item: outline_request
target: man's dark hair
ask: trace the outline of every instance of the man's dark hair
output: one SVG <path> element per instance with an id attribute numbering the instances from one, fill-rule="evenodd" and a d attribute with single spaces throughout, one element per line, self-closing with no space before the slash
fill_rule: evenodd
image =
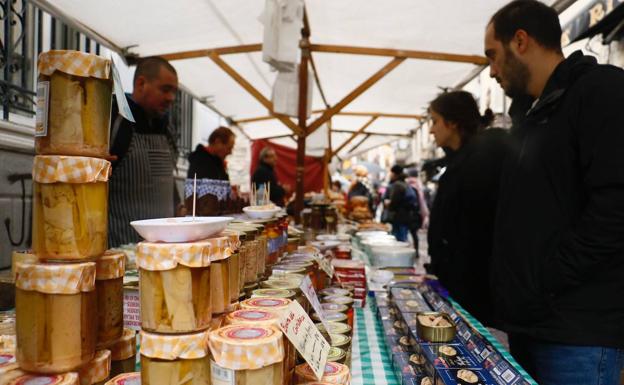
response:
<path id="1" fill-rule="evenodd" d="M 208 139 L 208 143 L 210 144 L 214 144 L 217 140 L 222 143 L 227 143 L 229 140 L 229 138 L 235 136 L 234 132 L 230 129 L 226 127 L 221 126 L 214 130 L 210 135 Z"/>
<path id="2" fill-rule="evenodd" d="M 494 28 L 495 38 L 506 44 L 512 40 L 516 32 L 521 29 L 525 31 L 542 46 L 556 51 L 561 53 L 561 38 L 562 32 L 557 12 L 552 8 L 536 0 L 514 0 L 496 12 L 492 17 L 490 21 Z"/>
<path id="3" fill-rule="evenodd" d="M 166 60 L 160 57 L 154 56 L 146 57 L 139 60 L 134 74 L 133 83 L 135 83 L 139 76 L 144 76 L 146 79 L 151 80 L 155 79 L 160 73 L 160 68 L 163 67 L 177 76 L 177 73 L 174 67 Z"/>

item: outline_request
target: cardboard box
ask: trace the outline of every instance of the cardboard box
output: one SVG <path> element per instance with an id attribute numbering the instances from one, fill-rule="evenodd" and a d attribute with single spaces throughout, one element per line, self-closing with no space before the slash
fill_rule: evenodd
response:
<path id="1" fill-rule="evenodd" d="M 419 362 L 419 358 L 417 354 L 403 353 L 395 353 L 393 356 L 393 367 L 397 380 L 403 385 L 420 385 L 422 381 L 427 375 L 424 365 L 417 363 Z M 412 361 L 411 357 L 415 357 Z M 422 360 L 424 360 L 423 356 Z"/>
<path id="2" fill-rule="evenodd" d="M 478 369 L 437 369 L 435 375 L 435 384 L 438 385 L 498 385 L 494 380 L 486 371 Z"/>
<path id="3" fill-rule="evenodd" d="M 458 369 L 481 368 L 481 367 L 472 356 L 465 347 L 459 344 L 439 344 L 420 344 L 421 353 L 434 368 L 439 369 Z"/>
<path id="4" fill-rule="evenodd" d="M 422 301 L 415 299 L 408 300 L 394 300 L 395 307 L 399 310 L 400 313 L 409 314 L 414 314 L 414 317 L 417 312 L 425 312 L 430 311 L 428 305 Z"/>

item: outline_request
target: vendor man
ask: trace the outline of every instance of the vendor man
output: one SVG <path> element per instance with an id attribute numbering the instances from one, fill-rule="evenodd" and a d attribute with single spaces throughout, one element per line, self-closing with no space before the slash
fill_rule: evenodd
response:
<path id="1" fill-rule="evenodd" d="M 109 246 L 114 247 L 124 244 L 139 242 L 140 238 L 130 225 L 131 221 L 144 219 L 170 217 L 174 215 L 175 202 L 173 173 L 177 157 L 175 142 L 169 123 L 168 111 L 175 99 L 178 88 L 177 71 L 164 59 L 157 57 L 148 57 L 139 61 L 134 75 L 133 92 L 128 101 L 135 123 L 130 121 L 113 111 L 111 131 L 111 154 L 113 158 L 113 171 L 109 183 Z"/>

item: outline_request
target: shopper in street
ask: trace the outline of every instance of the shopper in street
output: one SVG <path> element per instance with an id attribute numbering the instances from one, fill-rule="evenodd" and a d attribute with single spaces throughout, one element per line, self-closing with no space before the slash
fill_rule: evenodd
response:
<path id="1" fill-rule="evenodd" d="M 189 166 L 187 178 L 192 179 L 196 176 L 198 179 L 229 180 L 225 158 L 232 153 L 233 148 L 235 144 L 235 135 L 233 131 L 226 127 L 219 127 L 210 134 L 207 145 L 198 144 L 193 152 L 188 156 Z"/>
<path id="2" fill-rule="evenodd" d="M 429 254 L 431 258 L 429 269 L 449 291 L 450 295 L 485 325 L 492 326 L 492 307 L 489 295 L 489 267 L 492 251 L 492 241 L 497 203 L 502 161 L 509 152 L 508 134 L 500 129 L 483 130 L 492 120 L 491 110 L 482 117 L 472 94 L 464 91 L 454 91 L 441 94 L 431 102 L 429 109 L 432 124 L 430 130 L 436 142 L 446 153 L 446 169 L 439 180 L 438 189 L 430 215 L 428 235 Z"/>
<path id="3" fill-rule="evenodd" d="M 517 111 L 514 120 L 518 125 L 514 130 L 518 142 L 517 151 L 505 164 L 497 217 L 492 265 L 492 290 L 498 315 L 509 333 L 511 353 L 534 377 L 540 385 L 619 384 L 624 350 L 624 134 L 624 71 L 616 67 L 597 64 L 595 59 L 576 52 L 564 59 L 561 47 L 561 29 L 557 13 L 537 0 L 513 1 L 494 14 L 485 32 L 485 53 L 490 63 L 490 74 L 515 101 L 528 96 L 533 99 L 533 105 Z"/>
<path id="4" fill-rule="evenodd" d="M 349 200 L 354 197 L 358 196 L 362 196 L 368 198 L 368 202 L 369 208 L 372 214 L 374 211 L 374 199 L 374 191 L 373 187 L 369 178 L 368 171 L 365 166 L 359 165 L 355 167 L 355 177 L 352 183 L 349 188 L 347 195 Z"/>
<path id="5" fill-rule="evenodd" d="M 395 165 L 391 168 L 390 175 L 390 184 L 384 194 L 384 203 L 385 205 L 384 222 L 392 224 L 392 234 L 400 241 L 407 242 L 410 229 L 410 225 L 420 227 L 420 213 L 418 207 L 418 199 L 417 194 L 414 189 L 405 182 L 406 176 L 404 172 L 404 168 L 400 165 Z"/>
<path id="6" fill-rule="evenodd" d="M 430 212 L 425 197 L 423 184 L 420 179 L 418 169 L 415 167 L 407 170 L 407 176 L 406 181 L 408 185 L 412 187 L 417 194 L 418 200 L 418 209 L 420 217 L 420 221 L 416 221 L 410 224 L 409 230 L 413 240 L 417 258 L 419 255 L 419 240 L 418 233 L 420 229 L 427 229 L 429 225 L 429 218 Z"/>
<path id="7" fill-rule="evenodd" d="M 112 116 L 111 139 L 110 153 L 113 159 L 113 169 L 109 184 L 109 246 L 114 247 L 124 244 L 139 242 L 140 238 L 130 225 L 130 221 L 153 218 L 173 217 L 174 209 L 180 198 L 175 191 L 173 174 L 178 156 L 173 135 L 169 125 L 168 111 L 175 99 L 178 87 L 178 81 L 175 69 L 164 59 L 157 57 L 148 57 L 139 61 L 134 75 L 133 92 L 128 101 L 135 122 L 128 121 L 114 109 Z"/>
<path id="8" fill-rule="evenodd" d="M 266 146 L 260 152 L 258 165 L 252 176 L 252 181 L 258 190 L 263 186 L 270 184 L 270 195 L 269 199 L 275 204 L 279 206 L 284 206 L 287 191 L 278 181 L 277 177 L 274 170 L 277 160 L 277 156 L 275 151 L 272 147 Z"/>

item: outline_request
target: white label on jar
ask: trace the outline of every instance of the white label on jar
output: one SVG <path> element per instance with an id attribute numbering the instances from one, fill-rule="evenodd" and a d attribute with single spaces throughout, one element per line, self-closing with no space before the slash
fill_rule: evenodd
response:
<path id="1" fill-rule="evenodd" d="M 218 365 L 211 359 L 211 381 L 212 385 L 235 385 L 235 372 L 230 369 L 224 368 Z"/>
<path id="2" fill-rule="evenodd" d="M 37 83 L 36 108 L 36 118 L 35 137 L 43 137 L 47 136 L 48 126 L 49 100 L 49 95 L 50 81 L 41 81 Z"/>

